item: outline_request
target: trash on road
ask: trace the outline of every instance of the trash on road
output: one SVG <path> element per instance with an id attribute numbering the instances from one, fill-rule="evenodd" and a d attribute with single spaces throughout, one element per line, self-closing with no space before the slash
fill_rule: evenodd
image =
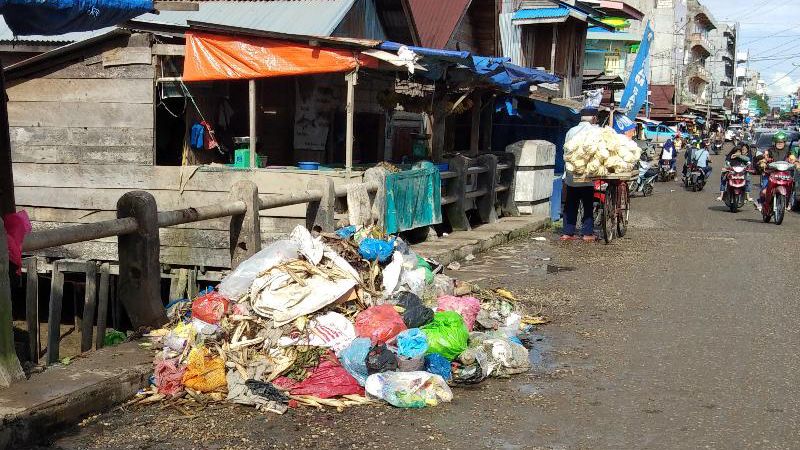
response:
<path id="1" fill-rule="evenodd" d="M 525 315 L 513 294 L 503 289 L 484 290 L 441 274 L 443 267 L 414 253 L 401 238 L 383 235 L 374 227 L 349 227 L 334 234 L 314 236 L 299 226 L 288 239 L 277 241 L 239 265 L 217 287 L 190 301 L 173 302 L 169 307 L 170 324 L 147 334 L 155 350 L 153 386 L 138 394 L 135 404 L 169 402 L 177 408 L 223 401 L 255 407 L 260 411 L 281 414 L 294 407 L 343 408 L 372 404 L 379 400 L 400 408 L 421 408 L 451 401 L 453 394 L 448 384 L 475 384 L 489 377 L 507 377 L 529 369 L 527 349 L 520 344 L 521 327 L 548 322 L 545 317 Z"/>

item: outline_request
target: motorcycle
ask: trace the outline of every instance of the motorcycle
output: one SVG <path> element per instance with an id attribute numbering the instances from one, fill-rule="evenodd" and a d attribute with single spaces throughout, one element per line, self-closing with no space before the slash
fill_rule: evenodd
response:
<path id="1" fill-rule="evenodd" d="M 737 165 L 723 170 L 725 175 L 726 189 L 723 195 L 723 201 L 732 213 L 736 213 L 744 206 L 746 199 L 746 194 L 745 190 L 746 182 L 746 175 L 748 171 L 748 167 L 743 165 Z"/>
<path id="2" fill-rule="evenodd" d="M 659 175 L 660 171 L 653 167 L 652 167 L 650 163 L 646 161 L 639 161 L 638 166 L 639 173 L 638 177 L 630 182 L 628 187 L 631 194 L 638 192 L 641 192 L 645 197 L 653 195 L 655 180 Z"/>
<path id="3" fill-rule="evenodd" d="M 793 166 L 789 163 L 784 161 L 778 161 L 769 164 L 765 174 L 769 176 L 766 192 L 762 200 L 762 210 L 763 222 L 768 223 L 774 217 L 775 225 L 781 225 L 787 208 L 787 204 L 790 195 L 794 190 L 794 178 L 792 170 Z"/>
<path id="4" fill-rule="evenodd" d="M 671 162 L 668 160 L 661 160 L 660 162 L 658 174 L 658 180 L 661 182 L 665 182 L 670 181 L 675 179 L 675 171 L 672 170 L 671 166 Z"/>
<path id="5" fill-rule="evenodd" d="M 688 189 L 692 189 L 692 192 L 698 192 L 703 190 L 707 181 L 705 173 L 694 161 L 687 166 L 687 172 L 684 178 L 684 186 Z"/>
<path id="6" fill-rule="evenodd" d="M 718 140 L 713 142 L 713 144 L 710 149 L 712 154 L 717 155 L 718 155 L 723 152 L 724 141 L 720 141 Z"/>

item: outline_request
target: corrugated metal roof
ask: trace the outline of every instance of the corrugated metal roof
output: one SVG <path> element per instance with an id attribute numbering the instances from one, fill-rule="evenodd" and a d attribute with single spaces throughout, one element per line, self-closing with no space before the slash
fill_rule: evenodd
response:
<path id="1" fill-rule="evenodd" d="M 26 42 L 62 44 L 84 40 L 91 37 L 100 35 L 110 31 L 112 27 L 102 29 L 88 32 L 77 32 L 51 36 L 42 36 L 38 35 L 24 36 L 15 36 L 7 25 L 4 19 L 0 15 L 0 42 L 10 42 L 14 41 L 22 43 Z"/>
<path id="2" fill-rule="evenodd" d="M 264 31 L 272 31 L 282 33 L 330 36 L 354 4 L 355 0 L 263 0 L 261 1 L 200 1 L 198 11 L 162 11 L 158 14 L 146 14 L 133 19 L 138 22 L 184 26 L 190 21 L 204 22 Z"/>
<path id="3" fill-rule="evenodd" d="M 420 38 L 421 46 L 435 48 L 445 48 L 472 0 L 410 0 L 411 9 Z"/>
<path id="4" fill-rule="evenodd" d="M 557 7 L 555 8 L 522 9 L 515 12 L 513 19 L 516 20 L 525 20 L 548 19 L 563 18 L 569 16 L 570 10 L 565 7 Z"/>

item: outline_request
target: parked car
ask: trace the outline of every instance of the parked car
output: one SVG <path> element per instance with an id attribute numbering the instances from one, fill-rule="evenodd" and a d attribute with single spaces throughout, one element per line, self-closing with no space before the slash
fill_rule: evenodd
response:
<path id="1" fill-rule="evenodd" d="M 647 123 L 644 127 L 644 137 L 654 143 L 662 144 L 668 140 L 674 138 L 677 132 L 676 130 L 662 123 Z M 686 132 L 682 133 L 683 138 L 688 138 L 690 135 Z"/>
<path id="2" fill-rule="evenodd" d="M 755 153 L 762 153 L 767 149 L 773 145 L 772 138 L 779 130 L 770 130 L 759 133 L 755 143 Z M 787 153 L 800 139 L 800 132 L 794 131 L 783 131 L 788 135 L 788 140 L 786 149 Z"/>

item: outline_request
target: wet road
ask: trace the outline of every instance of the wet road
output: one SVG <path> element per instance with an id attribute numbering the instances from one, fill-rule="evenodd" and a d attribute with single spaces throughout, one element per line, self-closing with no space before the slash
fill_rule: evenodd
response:
<path id="1" fill-rule="evenodd" d="M 634 200 L 629 237 L 611 245 L 555 242 L 556 234 L 545 234 L 547 243 L 529 239 L 496 250 L 467 263 L 456 275 L 468 279 L 481 279 L 482 286 L 511 288 L 535 311 L 541 310 L 554 321 L 540 330 L 544 338 L 532 356 L 537 365 L 534 371 L 508 380 L 490 380 L 470 389 L 456 388 L 454 403 L 413 412 L 379 406 L 338 412 L 293 411 L 284 416 L 264 416 L 246 408 L 228 406 L 208 408 L 189 418 L 177 411 L 148 407 L 121 409 L 97 417 L 59 437 L 51 445 L 58 448 L 243 448 L 555 449 L 800 448 L 800 397 L 796 394 L 800 381 L 800 284 L 796 275 L 800 252 L 800 215 L 789 213 L 783 226 L 761 223 L 760 216 L 749 207 L 734 216 L 713 200 L 717 192 L 688 193 L 675 183 L 658 184 L 655 197 Z"/>

